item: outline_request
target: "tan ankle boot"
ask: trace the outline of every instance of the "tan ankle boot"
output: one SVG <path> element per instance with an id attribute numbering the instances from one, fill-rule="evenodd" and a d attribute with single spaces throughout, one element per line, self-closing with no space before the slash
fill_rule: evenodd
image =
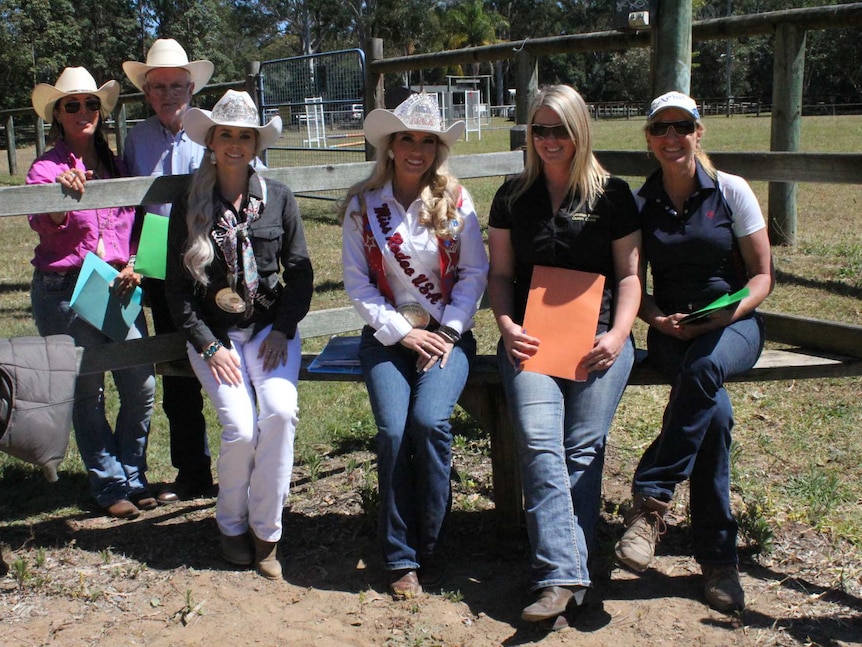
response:
<path id="1" fill-rule="evenodd" d="M 277 555 L 278 542 L 271 542 L 262 540 L 252 533 L 252 537 L 254 542 L 255 554 L 254 564 L 259 574 L 268 579 L 274 580 L 282 578 L 282 568 Z"/>

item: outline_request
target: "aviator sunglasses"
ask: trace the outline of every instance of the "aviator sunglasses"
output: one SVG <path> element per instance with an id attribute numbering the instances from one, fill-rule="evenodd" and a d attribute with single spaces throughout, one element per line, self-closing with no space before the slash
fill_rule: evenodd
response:
<path id="1" fill-rule="evenodd" d="M 532 137 L 536 139 L 545 139 L 552 136 L 558 140 L 570 139 L 570 136 L 564 124 L 560 123 L 560 124 L 551 125 L 533 124 L 531 125 Z"/>
<path id="2" fill-rule="evenodd" d="M 648 124 L 648 130 L 650 135 L 656 137 L 662 137 L 666 136 L 672 127 L 677 136 L 686 136 L 695 132 L 696 128 L 696 122 L 688 120 L 680 120 L 682 121 L 664 122 L 659 121 Z"/>
<path id="3" fill-rule="evenodd" d="M 75 100 L 67 102 L 63 105 L 63 110 L 69 114 L 75 114 L 80 111 L 82 104 L 80 101 Z M 98 99 L 88 99 L 82 103 L 88 112 L 98 112 L 101 108 L 101 101 Z"/>

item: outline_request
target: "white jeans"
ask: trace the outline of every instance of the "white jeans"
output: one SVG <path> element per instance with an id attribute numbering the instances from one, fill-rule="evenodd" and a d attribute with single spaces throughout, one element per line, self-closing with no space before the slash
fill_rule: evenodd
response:
<path id="1" fill-rule="evenodd" d="M 281 538 L 283 505 L 289 490 L 293 461 L 293 450 L 298 408 L 297 384 L 301 358 L 301 342 L 298 334 L 288 342 L 287 363 L 270 372 L 264 372 L 262 359 L 258 358 L 259 347 L 271 329 L 269 325 L 251 339 L 252 329 L 233 328 L 228 333 L 233 347 L 230 351 L 239 357 L 243 383 L 238 386 L 220 385 L 213 376 L 206 361 L 189 344 L 188 354 L 195 373 L 215 406 L 222 429 L 218 466 L 219 493 L 217 498 L 216 519 L 220 531 L 227 536 L 242 535 L 250 528 L 260 540 L 277 541 Z"/>

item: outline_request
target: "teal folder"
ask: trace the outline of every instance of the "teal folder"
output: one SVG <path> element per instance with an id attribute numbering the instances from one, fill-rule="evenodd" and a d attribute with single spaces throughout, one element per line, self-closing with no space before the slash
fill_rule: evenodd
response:
<path id="1" fill-rule="evenodd" d="M 133 292 L 122 300 L 117 297 L 110 288 L 110 284 L 118 274 L 117 270 L 93 253 L 89 253 L 86 257 L 78 277 L 70 302 L 71 307 L 80 317 L 115 341 L 121 341 L 127 338 L 129 330 L 141 312 L 141 290 L 138 286 Z"/>

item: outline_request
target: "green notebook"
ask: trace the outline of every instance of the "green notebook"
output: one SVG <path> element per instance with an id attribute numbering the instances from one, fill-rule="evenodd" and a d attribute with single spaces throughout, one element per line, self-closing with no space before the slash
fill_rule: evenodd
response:
<path id="1" fill-rule="evenodd" d="M 148 212 L 145 216 L 135 263 L 135 271 L 145 276 L 165 280 L 168 228 L 169 218 Z"/>
<path id="2" fill-rule="evenodd" d="M 749 289 L 746 287 L 733 294 L 723 295 L 705 307 L 691 313 L 679 321 L 680 324 L 687 324 L 701 319 L 707 316 L 713 312 L 722 309 L 739 302 L 749 295 Z"/>

